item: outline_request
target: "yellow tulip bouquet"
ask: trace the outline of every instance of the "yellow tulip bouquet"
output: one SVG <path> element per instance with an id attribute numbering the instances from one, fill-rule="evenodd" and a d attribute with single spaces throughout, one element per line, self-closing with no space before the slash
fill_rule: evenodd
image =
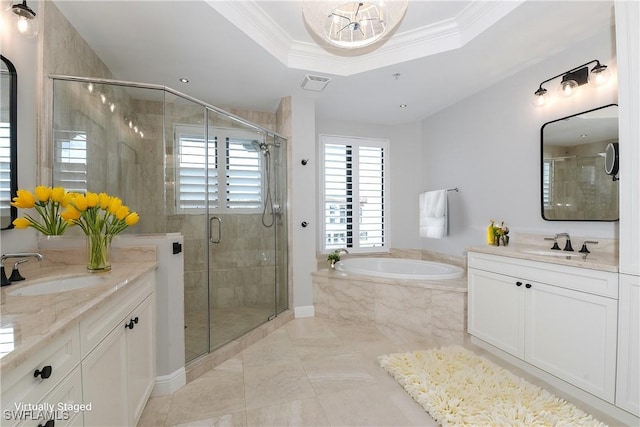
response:
<path id="1" fill-rule="evenodd" d="M 96 272 L 110 270 L 109 254 L 112 238 L 129 226 L 135 225 L 139 220 L 139 215 L 135 212 L 131 212 L 127 206 L 123 205 L 122 200 L 114 196 L 110 196 L 105 193 L 96 194 L 88 191 L 86 195 L 77 194 L 71 199 L 64 212 L 61 213 L 61 217 L 70 224 L 79 226 L 87 237 L 88 257 L 87 267 L 89 271 Z"/>
<path id="2" fill-rule="evenodd" d="M 52 187 L 36 186 L 33 193 L 26 190 L 17 190 L 17 197 L 14 197 L 11 205 L 21 209 L 35 209 L 40 217 L 39 220 L 30 215 L 26 214 L 22 218 L 18 218 L 12 222 L 17 229 L 21 229 L 32 227 L 39 231 L 45 235 L 63 235 L 69 224 L 60 215 L 62 209 L 67 207 L 74 194 L 66 192 L 64 188 L 60 187 L 50 188 Z"/>
<path id="3" fill-rule="evenodd" d="M 114 196 L 110 196 L 105 193 L 96 194 L 98 193 L 87 192 L 86 195 L 80 194 L 75 194 L 67 205 L 65 211 L 61 213 L 61 217 L 69 224 L 78 225 L 86 235 L 99 235 L 101 234 L 115 236 L 129 226 L 135 225 L 139 220 L 139 216 L 136 212 L 131 212 L 129 208 L 123 204 L 122 200 Z"/>
<path id="4" fill-rule="evenodd" d="M 128 227 L 137 224 L 139 220 L 139 216 L 136 212 L 132 212 L 118 197 L 110 196 L 105 193 L 96 193 L 88 192 L 84 194 L 67 192 L 61 187 L 52 188 L 43 186 L 37 186 L 33 194 L 25 190 L 18 190 L 17 195 L 13 200 L 12 205 L 18 208 L 25 209 L 35 208 L 41 219 L 38 220 L 26 213 L 23 218 L 17 218 L 13 223 L 16 228 L 25 228 L 32 227 L 46 235 L 61 235 L 66 231 L 67 227 L 75 225 L 79 226 L 87 237 L 89 260 L 87 266 L 90 271 L 106 271 L 110 269 L 109 256 L 109 249 L 113 237 Z"/>

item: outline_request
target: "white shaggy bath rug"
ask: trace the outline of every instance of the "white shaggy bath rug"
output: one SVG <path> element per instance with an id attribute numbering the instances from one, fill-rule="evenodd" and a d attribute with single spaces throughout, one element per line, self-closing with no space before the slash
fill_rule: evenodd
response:
<path id="1" fill-rule="evenodd" d="M 379 357 L 380 366 L 391 374 L 418 403 L 438 422 L 444 426 L 602 426 L 605 425 L 577 408 L 573 405 L 532 384 L 489 361 L 460 346 L 454 346 L 436 349 L 399 354 L 384 355 Z"/>

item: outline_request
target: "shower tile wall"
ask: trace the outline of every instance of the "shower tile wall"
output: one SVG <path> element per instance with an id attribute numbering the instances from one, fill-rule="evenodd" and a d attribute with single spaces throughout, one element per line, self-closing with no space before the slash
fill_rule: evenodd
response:
<path id="1" fill-rule="evenodd" d="M 223 229 L 223 238 L 219 244 L 211 244 L 210 271 L 211 277 L 210 302 L 212 308 L 235 307 L 274 303 L 274 294 L 273 290 L 274 274 L 273 267 L 275 254 L 270 243 L 272 230 L 261 226 L 261 215 L 243 215 L 239 216 L 217 215 L 222 219 Z M 206 282 L 206 260 L 200 255 L 206 252 L 206 241 L 202 237 L 207 236 L 206 221 L 203 215 L 174 215 L 168 219 L 168 229 L 181 229 L 184 235 L 185 285 L 185 306 L 190 310 L 207 310 L 207 301 L 203 297 L 203 287 Z"/>
<path id="2" fill-rule="evenodd" d="M 54 140 L 72 140 L 83 135 L 86 139 L 86 163 L 85 170 L 92 172 L 86 175 L 86 190 L 99 193 L 104 192 L 118 197 L 134 211 L 138 211 L 145 220 L 142 209 L 144 203 L 140 199 L 142 189 L 134 184 L 142 178 L 138 176 L 140 171 L 138 167 L 146 141 L 142 140 L 124 121 L 122 113 L 130 108 L 131 102 L 130 97 L 122 88 L 106 85 L 95 84 L 91 93 L 85 83 L 66 81 L 55 81 L 54 88 L 56 94 L 53 120 Z M 107 94 L 109 101 L 118 106 L 119 114 L 110 114 L 107 107 L 101 100 L 99 94 Z M 70 186 L 67 181 L 55 181 L 54 185 Z M 140 232 L 138 227 L 127 232 Z"/>
<path id="3" fill-rule="evenodd" d="M 222 221 L 223 237 L 220 243 L 211 245 L 210 267 L 212 278 L 211 282 L 217 285 L 211 291 L 210 298 L 212 308 L 246 306 L 261 304 L 275 304 L 273 285 L 275 278 L 274 266 L 275 262 L 275 252 L 273 248 L 273 229 L 264 227 L 261 221 L 261 214 L 249 215 L 219 215 Z"/>
<path id="4" fill-rule="evenodd" d="M 74 28 L 60 12 L 53 2 L 39 2 L 40 9 L 39 14 L 42 18 L 41 27 L 43 45 L 42 52 L 42 85 L 45 89 L 42 102 L 39 108 L 44 130 L 51 129 L 52 119 L 51 107 L 53 98 L 52 83 L 48 76 L 54 74 L 76 76 L 90 76 L 100 78 L 113 78 L 114 76 Z M 48 135 L 40 134 L 38 138 L 38 162 L 39 166 L 37 182 L 43 184 L 50 184 L 52 175 L 51 140 Z"/>
<path id="5" fill-rule="evenodd" d="M 612 184 L 612 178 L 604 173 L 605 158 L 599 155 L 606 145 L 606 141 L 590 144 L 584 144 L 567 147 L 558 147 L 554 150 L 549 149 L 545 155 L 561 159 L 554 162 L 553 168 L 554 172 L 552 193 L 555 199 L 566 201 L 577 200 L 584 200 L 577 211 L 576 203 L 568 203 L 564 209 L 571 213 L 571 217 L 576 219 L 601 217 L 610 218 L 616 218 L 618 214 L 618 186 Z M 553 219 L 553 212 L 545 212 L 546 217 Z M 554 212 L 560 212 L 561 206 L 554 206 Z M 567 217 L 563 212 L 562 218 Z"/>

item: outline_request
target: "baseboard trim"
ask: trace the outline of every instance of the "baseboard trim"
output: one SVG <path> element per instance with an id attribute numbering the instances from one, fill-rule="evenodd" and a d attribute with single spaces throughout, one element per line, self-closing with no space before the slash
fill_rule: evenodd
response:
<path id="1" fill-rule="evenodd" d="M 156 377 L 156 381 L 150 397 L 163 396 L 172 394 L 186 384 L 186 372 L 184 367 L 181 368 L 172 373 L 168 375 L 160 376 Z"/>
<path id="2" fill-rule="evenodd" d="M 313 317 L 315 316 L 315 312 L 313 304 L 308 306 L 294 307 L 294 312 L 295 318 L 302 318 Z"/>

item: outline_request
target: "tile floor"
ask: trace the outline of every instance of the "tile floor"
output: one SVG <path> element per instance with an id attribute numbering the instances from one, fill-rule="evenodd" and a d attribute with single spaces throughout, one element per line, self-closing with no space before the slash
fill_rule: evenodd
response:
<path id="1" fill-rule="evenodd" d="M 185 313 L 185 361 L 190 361 L 208 352 L 209 338 L 207 334 L 211 333 L 211 348 L 215 349 L 227 343 L 260 325 L 268 321 L 269 317 L 274 314 L 275 308 L 273 304 L 233 307 L 213 308 L 210 314 L 205 311 L 192 310 Z M 211 329 L 207 328 L 208 319 L 211 323 Z"/>
<path id="2" fill-rule="evenodd" d="M 138 426 L 399 426 L 434 426 L 439 425 L 377 364 L 377 357 L 382 354 L 426 349 L 444 344 L 436 341 L 341 321 L 334 321 L 317 317 L 293 320 L 236 356 L 191 382 L 172 395 L 150 398 Z"/>

